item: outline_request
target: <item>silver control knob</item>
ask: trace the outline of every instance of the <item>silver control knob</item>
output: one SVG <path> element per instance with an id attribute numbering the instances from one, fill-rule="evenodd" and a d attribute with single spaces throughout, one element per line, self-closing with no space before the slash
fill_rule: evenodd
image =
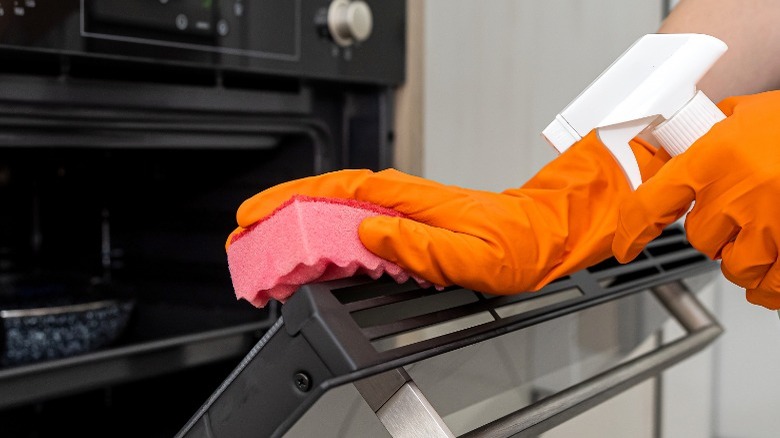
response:
<path id="1" fill-rule="evenodd" d="M 346 47 L 351 45 L 356 42 L 360 42 L 366 40 L 370 35 L 373 29 L 373 22 L 371 9 L 364 1 L 358 0 L 333 0 L 328 9 L 328 14 L 327 18 L 328 28 L 332 38 L 338 45 Z"/>

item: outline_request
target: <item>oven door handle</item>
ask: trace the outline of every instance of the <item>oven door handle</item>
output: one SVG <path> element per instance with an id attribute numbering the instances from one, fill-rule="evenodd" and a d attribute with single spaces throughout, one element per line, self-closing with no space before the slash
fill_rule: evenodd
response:
<path id="1" fill-rule="evenodd" d="M 655 287 L 651 290 L 661 303 L 686 331 L 686 336 L 651 352 L 644 354 L 575 385 L 531 405 L 486 424 L 461 436 L 465 438 L 504 437 L 534 437 L 599 404 L 617 394 L 649 378 L 701 350 L 719 336 L 723 331 L 722 327 L 684 284 L 679 281 Z"/>

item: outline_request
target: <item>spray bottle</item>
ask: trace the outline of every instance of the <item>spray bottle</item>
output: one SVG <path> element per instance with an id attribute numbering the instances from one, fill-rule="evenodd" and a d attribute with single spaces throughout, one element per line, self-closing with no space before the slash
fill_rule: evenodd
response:
<path id="1" fill-rule="evenodd" d="M 595 128 L 599 138 L 610 151 L 624 171 L 632 187 L 636 189 L 642 182 L 637 162 L 628 142 L 648 127 L 663 148 L 673 156 L 680 154 L 725 116 L 703 92 L 697 89 L 697 83 L 727 49 L 726 44 L 714 37 L 702 34 L 649 34 L 640 38 L 632 45 L 558 115 L 542 132 L 544 138 L 561 153 Z"/>

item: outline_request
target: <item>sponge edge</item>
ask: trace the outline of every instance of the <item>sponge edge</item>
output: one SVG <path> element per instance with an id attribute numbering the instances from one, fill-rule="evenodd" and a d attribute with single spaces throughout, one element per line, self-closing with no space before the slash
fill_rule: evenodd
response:
<path id="1" fill-rule="evenodd" d="M 284 303 L 295 290 L 307 283 L 345 278 L 361 274 L 367 275 L 374 279 L 386 274 L 400 284 L 412 278 L 422 287 L 433 286 L 424 280 L 411 275 L 399 266 L 368 251 L 359 240 L 358 227 L 363 219 L 377 215 L 402 216 L 399 212 L 372 204 L 351 200 L 295 196 L 283 204 L 267 217 L 235 236 L 227 250 L 228 266 L 237 299 L 244 299 L 260 309 L 273 299 Z"/>

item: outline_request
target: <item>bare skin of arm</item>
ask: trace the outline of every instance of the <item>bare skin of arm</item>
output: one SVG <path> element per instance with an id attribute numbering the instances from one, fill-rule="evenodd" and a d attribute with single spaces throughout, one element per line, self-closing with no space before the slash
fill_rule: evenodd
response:
<path id="1" fill-rule="evenodd" d="M 724 41 L 730 48 L 699 83 L 699 87 L 712 101 L 717 102 L 729 96 L 751 94 L 780 88 L 780 5 L 780 0 L 682 0 L 672 11 L 659 28 L 658 33 L 702 33 L 714 36 Z"/>

